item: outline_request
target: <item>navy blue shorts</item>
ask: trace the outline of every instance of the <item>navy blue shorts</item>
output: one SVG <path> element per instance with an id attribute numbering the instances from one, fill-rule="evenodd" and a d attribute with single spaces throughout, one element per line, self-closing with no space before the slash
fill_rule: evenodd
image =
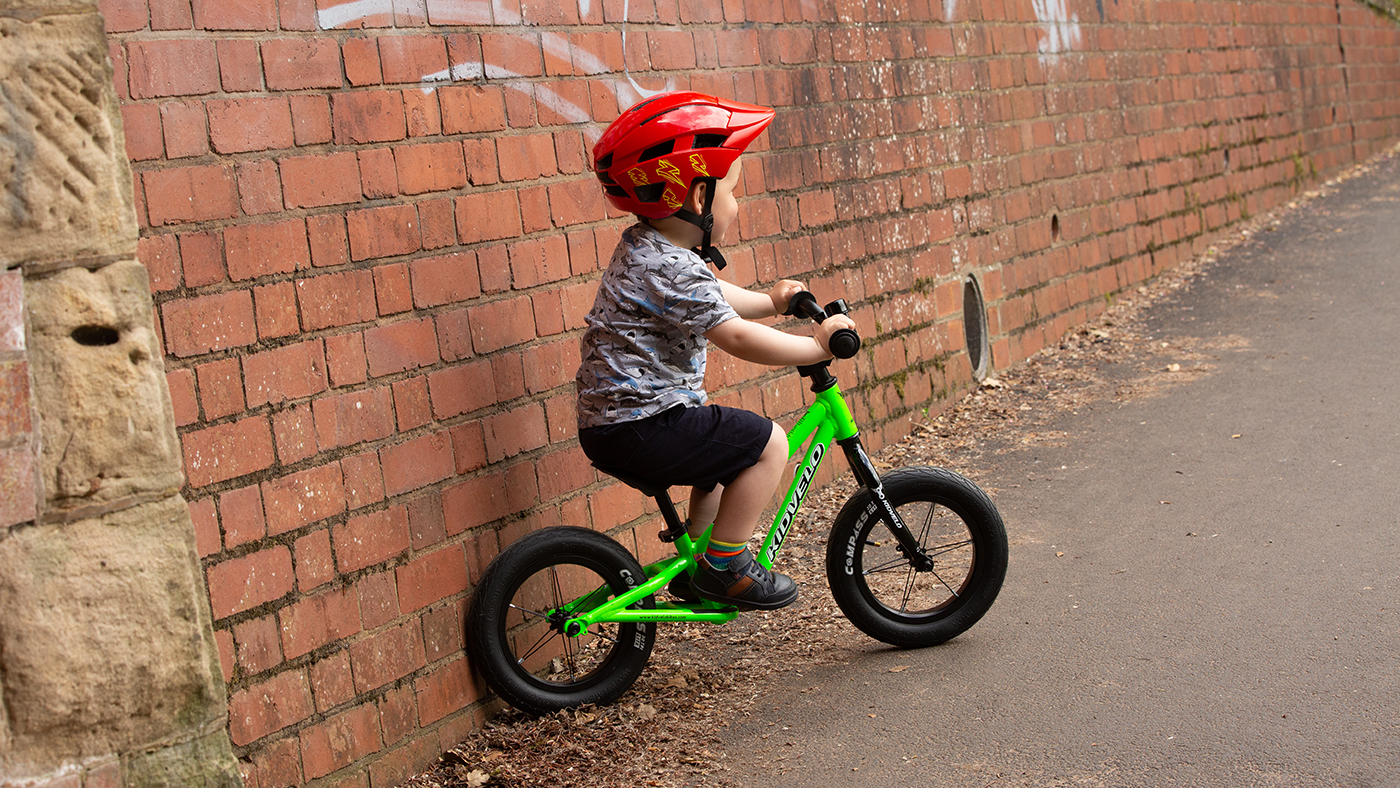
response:
<path id="1" fill-rule="evenodd" d="M 585 428 L 579 432 L 580 445 L 588 458 L 598 466 L 616 468 L 651 482 L 668 486 L 687 485 L 711 491 L 716 484 L 729 486 L 739 473 L 757 463 L 772 436 L 773 421 L 746 410 L 710 405 L 701 407 L 674 407 L 658 415 L 635 421 Z"/>

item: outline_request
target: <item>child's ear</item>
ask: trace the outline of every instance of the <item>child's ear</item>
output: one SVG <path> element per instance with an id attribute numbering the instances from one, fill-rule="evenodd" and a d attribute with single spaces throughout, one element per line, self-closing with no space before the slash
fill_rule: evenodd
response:
<path id="1" fill-rule="evenodd" d="M 696 179 L 692 183 L 683 206 L 686 209 L 697 214 L 702 211 L 708 185 L 703 179 Z"/>

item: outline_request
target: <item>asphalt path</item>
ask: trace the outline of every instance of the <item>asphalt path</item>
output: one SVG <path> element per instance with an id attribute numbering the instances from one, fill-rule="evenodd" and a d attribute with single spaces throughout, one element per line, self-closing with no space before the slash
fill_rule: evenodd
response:
<path id="1" fill-rule="evenodd" d="M 1148 324 L 1164 340 L 1182 336 L 1213 348 L 1210 372 L 1137 402 L 1100 402 L 1056 421 L 1068 437 L 1060 444 L 991 456 L 986 475 L 1013 541 L 1006 584 L 992 611 L 975 628 L 940 648 L 900 652 L 869 640 L 856 660 L 783 679 L 746 719 L 735 721 L 722 735 L 730 781 L 747 786 L 1231 786 L 1400 786 L 1400 359 L 1400 156 L 1286 214 L 1278 225 L 1231 251 L 1201 280 L 1151 309 Z"/>

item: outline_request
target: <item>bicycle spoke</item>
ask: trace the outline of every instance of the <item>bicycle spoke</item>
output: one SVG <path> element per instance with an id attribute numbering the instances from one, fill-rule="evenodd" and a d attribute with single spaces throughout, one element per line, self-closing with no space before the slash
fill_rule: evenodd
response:
<path id="1" fill-rule="evenodd" d="M 508 607 L 519 611 L 527 616 L 533 616 L 542 619 L 548 619 L 547 615 L 525 608 L 518 606 L 513 603 L 509 603 Z"/>
<path id="2" fill-rule="evenodd" d="M 911 563 L 906 576 L 903 595 L 899 610 L 903 612 L 907 611 L 910 598 L 913 592 L 914 584 L 916 577 L 916 573 L 914 568 Z"/>
<path id="3" fill-rule="evenodd" d="M 546 629 L 543 635 L 522 655 L 517 660 L 517 664 L 522 664 L 531 656 L 536 652 L 555 634 L 550 630 Z"/>
<path id="4" fill-rule="evenodd" d="M 862 571 L 864 575 L 876 574 L 886 572 L 901 566 L 909 566 L 909 560 L 901 556 L 874 567 Z"/>

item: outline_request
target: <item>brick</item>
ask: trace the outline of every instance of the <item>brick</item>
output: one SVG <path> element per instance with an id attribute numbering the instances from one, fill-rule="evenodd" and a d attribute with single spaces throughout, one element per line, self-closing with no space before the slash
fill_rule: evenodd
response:
<path id="1" fill-rule="evenodd" d="M 267 40 L 260 45 L 267 86 L 270 90 L 301 90 L 323 88 L 341 88 L 343 83 L 340 48 L 333 38 L 307 38 Z"/>
<path id="2" fill-rule="evenodd" d="M 566 279 L 571 276 L 567 239 L 556 234 L 542 239 L 524 241 L 508 245 L 508 249 L 513 287 L 521 290 Z"/>
<path id="3" fill-rule="evenodd" d="M 421 309 L 451 303 L 465 302 L 478 298 L 481 294 L 475 254 L 468 251 L 415 260 L 408 264 L 411 281 L 413 305 Z"/>
<path id="4" fill-rule="evenodd" d="M 299 269 L 310 268 L 311 262 L 305 223 L 301 218 L 272 223 L 229 227 L 224 233 L 229 278 L 237 281 L 275 274 L 291 273 Z"/>
<path id="5" fill-rule="evenodd" d="M 303 156 L 284 158 L 279 162 L 286 206 L 290 208 L 311 208 L 342 204 L 358 203 L 361 199 L 360 176 L 357 155 L 351 151 L 326 155 Z"/>
<path id="6" fill-rule="evenodd" d="M 521 234 L 523 226 L 519 198 L 514 190 L 470 194 L 458 197 L 455 201 L 457 225 L 460 243 L 467 244 L 513 237 Z"/>
<path id="7" fill-rule="evenodd" d="M 283 653 L 286 659 L 293 660 L 327 644 L 353 636 L 361 630 L 357 598 L 350 587 L 343 587 L 324 592 L 283 608 L 279 614 Z"/>
<path id="8" fill-rule="evenodd" d="M 424 727 L 467 707 L 481 697 L 482 693 L 474 681 L 465 659 L 458 659 L 443 666 L 416 680 L 414 684 L 419 712 L 419 724 Z"/>
<path id="9" fill-rule="evenodd" d="M 397 147 L 394 151 L 398 185 L 404 194 L 415 195 L 431 192 L 453 190 L 465 187 L 467 183 L 466 169 L 461 146 L 457 141 Z"/>
<path id="10" fill-rule="evenodd" d="M 300 330 L 297 307 L 295 285 L 289 281 L 271 285 L 254 287 L 254 296 L 257 330 L 259 337 L 264 340 L 297 334 Z"/>
<path id="11" fill-rule="evenodd" d="M 431 420 L 431 414 L 426 377 L 418 376 L 393 383 L 395 411 L 399 432 L 408 432 L 426 424 Z"/>
<path id="12" fill-rule="evenodd" d="M 239 204 L 233 168 L 225 165 L 211 165 L 148 171 L 142 175 L 147 208 L 151 225 L 156 226 L 232 218 L 239 214 Z"/>
<path id="13" fill-rule="evenodd" d="M 245 408 L 240 364 L 236 357 L 197 366 L 196 371 L 200 394 L 200 400 L 206 420 L 213 421 L 226 416 L 242 412 Z"/>
<path id="14" fill-rule="evenodd" d="M 414 550 L 419 550 L 442 542 L 446 537 L 446 529 L 442 511 L 441 496 L 435 491 L 430 491 L 408 502 L 407 506 L 409 521 L 411 544 Z"/>
<path id="15" fill-rule="evenodd" d="M 464 481 L 442 490 L 444 516 L 448 529 L 449 536 L 498 520 L 510 513 L 503 474 L 497 474 Z"/>
<path id="16" fill-rule="evenodd" d="M 455 472 L 450 436 L 445 432 L 437 432 L 380 449 L 386 494 L 392 497 L 451 477 Z"/>
<path id="17" fill-rule="evenodd" d="M 357 692 L 363 694 L 403 677 L 426 665 L 420 623 L 415 619 L 401 625 L 388 629 L 376 635 L 353 644 L 349 648 L 352 670 Z"/>
<path id="18" fill-rule="evenodd" d="M 457 232 L 455 224 L 455 207 L 452 198 L 443 198 L 418 202 L 418 210 L 422 235 L 422 245 L 424 250 L 438 249 L 457 245 Z"/>
<path id="19" fill-rule="evenodd" d="M 303 783 L 302 777 L 299 741 L 295 735 L 263 746 L 250 755 L 252 772 L 248 773 L 246 765 L 240 765 L 244 770 L 244 788 L 275 788 L 279 786 L 297 786 Z"/>
<path id="20" fill-rule="evenodd" d="M 329 531 L 325 529 L 317 530 L 297 539 L 294 545 L 295 571 L 298 591 L 304 594 L 334 579 L 335 575 L 333 555 L 331 551 Z"/>
<path id="21" fill-rule="evenodd" d="M 442 114 L 443 134 L 458 134 L 503 131 L 506 127 L 505 96 L 502 88 L 491 86 L 443 86 L 437 90 Z"/>
<path id="22" fill-rule="evenodd" d="M 245 356 L 243 360 L 244 380 L 249 408 L 256 408 L 269 403 L 275 404 L 291 399 L 301 399 L 324 391 L 327 387 L 324 353 L 321 341 L 311 340 L 284 346 L 271 350 Z"/>
<path id="23" fill-rule="evenodd" d="M 486 458 L 484 438 L 484 431 L 479 421 L 464 423 L 454 427 L 450 431 L 453 439 L 454 457 L 457 463 L 457 472 L 462 475 L 486 466 Z"/>
<path id="24" fill-rule="evenodd" d="M 165 345 L 170 354 L 181 357 L 196 355 L 250 344 L 256 341 L 256 329 L 253 315 L 251 294 L 245 291 L 230 292 L 169 302 L 163 307 Z"/>
<path id="25" fill-rule="evenodd" d="M 277 0 L 192 0 L 193 16 L 196 27 L 205 30 L 275 30 L 277 25 Z"/>
<path id="26" fill-rule="evenodd" d="M 343 458 L 341 462 L 347 499 L 347 507 L 353 511 L 385 499 L 385 494 L 382 471 L 377 453 L 373 451 L 367 451 L 360 454 Z"/>
<path id="27" fill-rule="evenodd" d="M 125 137 L 126 155 L 131 161 L 141 161 L 161 158 L 164 154 L 164 150 L 159 107 L 151 103 L 141 105 L 125 105 L 121 107 L 122 123 Z"/>
<path id="28" fill-rule="evenodd" d="M 553 134 L 546 133 L 516 135 L 500 137 L 496 141 L 500 179 L 505 182 L 517 182 L 527 180 L 532 180 L 557 174 Z"/>
<path id="29" fill-rule="evenodd" d="M 488 416 L 484 422 L 488 461 L 493 463 L 548 444 L 548 434 L 542 406 L 537 403 L 509 411 Z"/>
<path id="30" fill-rule="evenodd" d="M 462 143 L 469 181 L 473 184 L 478 186 L 495 184 L 499 182 L 499 170 L 494 139 L 484 138 L 482 139 L 465 139 Z"/>
<path id="31" fill-rule="evenodd" d="M 217 514 L 214 501 L 211 497 L 189 502 L 188 506 L 196 541 L 196 549 L 201 558 L 218 553 L 222 548 Z M 0 458 L 4 453 L 0 451 Z M 4 459 L 0 459 L 1 465 Z"/>
<path id="32" fill-rule="evenodd" d="M 434 417 L 443 420 L 475 411 L 495 404 L 497 400 L 491 364 L 485 361 L 455 365 L 446 369 L 430 373 L 428 377 L 430 398 L 432 403 Z"/>
<path id="33" fill-rule="evenodd" d="M 190 30 L 194 24 L 189 0 L 149 0 L 150 14 L 150 25 L 152 30 Z"/>
<path id="34" fill-rule="evenodd" d="M 36 515 L 36 491 L 34 481 L 34 457 L 28 446 L 0 448 L 0 491 L 5 494 L 0 496 L 0 527 L 7 527 L 34 520 Z"/>
<path id="35" fill-rule="evenodd" d="M 225 278 L 223 245 L 221 233 L 216 232 L 205 233 L 183 233 L 178 236 L 178 242 L 183 271 L 185 285 L 193 288 L 223 282 Z"/>
<path id="36" fill-rule="evenodd" d="M 318 450 L 315 437 L 312 411 L 309 403 L 302 403 L 273 413 L 273 428 L 278 458 L 285 466 L 314 456 Z"/>
<path id="37" fill-rule="evenodd" d="M 167 159 L 175 159 L 206 155 L 210 151 L 206 111 L 203 102 L 168 102 L 159 106 L 162 128 L 162 132 Z"/>
<path id="38" fill-rule="evenodd" d="M 390 509 L 348 519 L 345 523 L 332 525 L 332 539 L 339 571 L 344 574 L 384 562 L 408 549 L 409 541 L 406 508 L 399 506 Z"/>
<path id="39" fill-rule="evenodd" d="M 361 151 L 358 154 L 362 194 L 367 199 L 385 199 L 399 195 L 399 186 L 392 152 L 386 148 L 375 148 Z"/>
<path id="40" fill-rule="evenodd" d="M 468 587 L 468 576 L 464 554 L 460 545 L 453 545 L 421 557 L 397 569 L 397 585 L 399 593 L 399 605 L 401 613 L 407 614 L 452 596 L 465 592 Z"/>
<path id="41" fill-rule="evenodd" d="M 413 307 L 412 291 L 409 275 L 409 265 L 405 263 L 376 266 L 373 271 L 377 307 L 380 315 L 385 316 L 401 313 Z"/>
<path id="42" fill-rule="evenodd" d="M 606 217 L 606 209 L 601 191 L 591 179 L 550 185 L 548 189 L 551 219 L 555 227 L 564 227 L 587 222 L 600 221 Z"/>
<path id="43" fill-rule="evenodd" d="M 473 307 L 469 312 L 473 338 L 473 346 L 477 354 L 485 354 L 534 339 L 536 335 L 531 299 L 525 295 Z"/>
<path id="44" fill-rule="evenodd" d="M 137 258 L 146 269 L 152 294 L 174 289 L 180 285 L 180 261 L 177 237 L 172 234 L 145 236 L 138 241 Z"/>
<path id="45" fill-rule="evenodd" d="M 444 361 L 456 361 L 473 356 L 468 308 L 439 312 L 434 318 L 438 336 L 440 355 Z"/>
<path id="46" fill-rule="evenodd" d="M 432 319 L 426 317 L 418 319 L 402 321 L 365 330 L 365 348 L 370 377 L 377 377 L 416 368 L 430 366 L 438 362 L 439 358 L 436 342 L 436 333 Z"/>
<path id="47" fill-rule="evenodd" d="M 346 216 L 351 259 L 355 261 L 408 254 L 422 249 L 422 243 L 416 208 L 411 205 L 395 205 L 349 212 Z"/>
<path id="48" fill-rule="evenodd" d="M 342 273 L 321 275 L 297 281 L 297 293 L 302 312 L 302 325 L 305 330 L 311 331 L 373 320 L 377 317 L 373 287 L 373 274 L 366 269 Z"/>
<path id="49" fill-rule="evenodd" d="M 376 707 L 371 703 L 329 718 L 322 722 L 303 729 L 300 733 L 304 772 L 307 779 L 311 780 L 327 775 L 379 750 L 382 746 Z"/>
<path id="50" fill-rule="evenodd" d="M 103 18 L 107 34 L 129 32 L 143 29 L 147 25 L 148 17 L 148 12 L 145 0 L 100 0 L 98 6 Z"/>
<path id="51" fill-rule="evenodd" d="M 230 549 L 262 539 L 266 534 L 266 528 L 261 495 L 258 486 L 254 485 L 224 493 L 219 496 L 219 509 L 225 537 L 225 546 Z"/>
<path id="52" fill-rule="evenodd" d="M 209 101 L 206 105 L 209 119 L 211 141 L 215 151 L 224 154 L 259 151 L 292 147 L 294 143 L 290 106 L 285 98 L 251 98 Z"/>
<path id="53" fill-rule="evenodd" d="M 298 529 L 311 523 L 343 513 L 346 509 L 346 503 L 342 472 L 338 463 L 331 463 L 284 476 L 261 484 L 261 492 L 265 505 L 269 535 L 277 535 Z"/>
<path id="54" fill-rule="evenodd" d="M 383 79 L 378 47 L 375 38 L 366 37 L 348 38 L 344 43 L 342 48 L 346 77 L 350 84 L 357 87 L 382 83 Z"/>
<path id="55" fill-rule="evenodd" d="M 236 624 L 233 629 L 236 645 L 236 655 L 237 663 L 247 675 L 255 675 L 276 666 L 282 662 L 278 629 L 275 616 L 268 616 Z"/>
<path id="56" fill-rule="evenodd" d="M 434 26 L 447 25 L 492 25 L 491 8 L 482 4 L 463 3 L 458 0 L 426 0 L 426 9 L 429 23 Z"/>
<path id="57" fill-rule="evenodd" d="M 367 363 L 364 350 L 363 335 L 359 333 L 327 337 L 325 341 L 328 367 L 332 386 L 339 387 L 364 382 L 367 378 Z"/>
<path id="58" fill-rule="evenodd" d="M 383 80 L 387 84 L 418 84 L 431 75 L 448 75 L 448 60 L 446 42 L 442 36 L 416 35 L 384 35 L 377 37 Z"/>
<path id="59" fill-rule="evenodd" d="M 305 673 L 300 670 L 292 670 L 280 674 L 266 681 L 232 693 L 229 698 L 229 736 L 235 745 L 242 746 L 258 740 L 310 717 L 314 708 L 309 684 Z"/>
<path id="60" fill-rule="evenodd" d="M 171 369 L 166 373 L 168 387 L 170 391 L 176 427 L 184 427 L 199 421 L 200 417 L 193 371 L 188 369 Z"/>
<path id="61" fill-rule="evenodd" d="M 385 693 L 379 704 L 380 721 L 386 743 L 395 743 L 409 735 L 416 727 L 416 705 L 411 686 L 405 685 Z M 399 785 L 406 781 L 417 773 L 422 773 L 439 754 L 435 737 L 429 737 L 433 746 L 431 754 L 425 765 L 393 781 L 375 782 L 376 785 Z M 385 762 L 386 758 L 377 763 Z"/>
<path id="62" fill-rule="evenodd" d="M 292 111 L 294 139 L 296 145 L 303 146 L 328 143 L 332 140 L 333 134 L 329 97 L 322 95 L 294 95 L 289 97 L 289 104 Z"/>
<path id="63" fill-rule="evenodd" d="M 127 45 L 129 95 L 136 100 L 174 96 L 204 95 L 216 92 L 220 87 L 215 41 L 210 40 L 159 40 L 132 42 Z"/>
<path id="64" fill-rule="evenodd" d="M 409 137 L 419 137 L 436 136 L 442 134 L 442 121 L 440 104 L 437 90 L 426 91 L 419 89 L 408 89 L 403 92 L 407 128 Z"/>
<path id="65" fill-rule="evenodd" d="M 208 584 L 214 618 L 218 620 L 282 597 L 293 590 L 294 577 L 290 553 L 285 546 L 277 545 L 270 548 L 239 558 L 230 559 L 210 566 L 208 570 Z"/>
<path id="66" fill-rule="evenodd" d="M 236 174 L 240 204 L 244 214 L 251 216 L 282 211 L 283 205 L 281 186 L 277 166 L 274 162 L 266 160 L 241 162 L 236 165 Z"/>
<path id="67" fill-rule="evenodd" d="M 251 417 L 234 422 L 185 433 L 182 437 L 184 465 L 188 482 L 194 489 L 241 476 L 270 467 L 274 460 L 272 437 L 266 419 L 262 417 Z"/>
<path id="68" fill-rule="evenodd" d="M 318 445 L 327 450 L 385 438 L 393 433 L 394 425 L 391 391 L 388 387 L 381 386 L 347 394 L 317 399 L 312 403 L 315 419 Z"/>
<path id="69" fill-rule="evenodd" d="M 359 600 L 362 620 L 366 629 L 375 629 L 388 623 L 399 617 L 394 573 L 390 570 L 362 576 L 356 584 L 356 589 Z"/>
<path id="70" fill-rule="evenodd" d="M 355 695 L 348 652 L 342 650 L 311 664 L 309 671 L 317 712 L 324 712 L 353 699 Z"/>
<path id="71" fill-rule="evenodd" d="M 521 77 L 544 77 L 541 40 L 538 34 L 487 33 L 480 37 L 487 79 L 517 79 Z"/>
<path id="72" fill-rule="evenodd" d="M 227 93 L 254 92 L 262 90 L 262 66 L 260 62 L 257 42 L 240 39 L 219 40 L 216 44 L 216 53 L 219 64 L 221 88 Z"/>
<path id="73" fill-rule="evenodd" d="M 332 108 L 334 139 L 337 144 L 352 144 L 399 141 L 406 138 L 407 130 L 402 95 L 396 91 L 372 91 L 351 93 L 337 93 L 332 96 Z"/>

